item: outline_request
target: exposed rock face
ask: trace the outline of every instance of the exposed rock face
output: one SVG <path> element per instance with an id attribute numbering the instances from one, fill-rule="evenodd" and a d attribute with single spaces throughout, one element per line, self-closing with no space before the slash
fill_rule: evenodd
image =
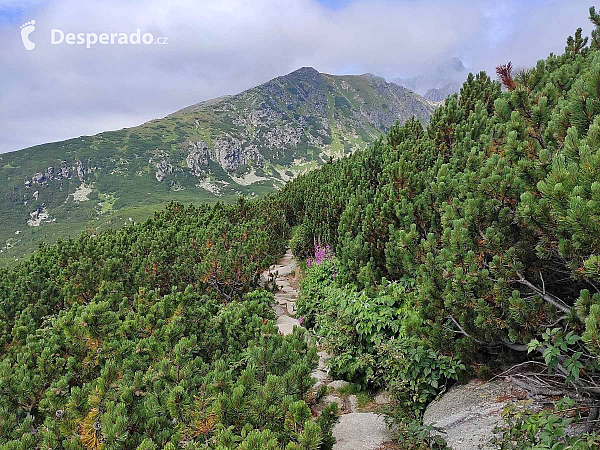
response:
<path id="1" fill-rule="evenodd" d="M 170 163 L 170 156 L 164 151 L 160 150 L 156 150 L 153 154 L 149 161 L 150 164 L 154 164 L 156 169 L 155 176 L 158 182 L 162 182 L 166 176 L 173 173 L 173 167 Z"/>
<path id="2" fill-rule="evenodd" d="M 190 141 L 187 144 L 188 155 L 186 159 L 186 163 L 192 174 L 199 177 L 205 175 L 205 170 L 209 163 L 209 153 L 207 144 L 203 141 L 194 142 Z"/>
<path id="3" fill-rule="evenodd" d="M 30 218 L 27 222 L 28 226 L 33 227 L 39 227 L 43 223 L 49 223 L 55 221 L 55 219 L 51 218 L 47 209 L 44 204 L 40 207 L 30 213 Z"/>
<path id="4" fill-rule="evenodd" d="M 468 383 L 463 385 L 455 385 L 439 399 L 433 402 L 427 407 L 423 419 L 424 425 L 433 425 L 441 429 L 448 444 L 453 450 L 464 450 L 497 449 L 489 443 L 494 436 L 494 427 L 503 425 L 502 412 L 507 405 L 513 403 L 519 411 L 525 409 L 537 413 L 556 401 L 556 391 L 549 389 L 535 381 L 520 377 L 516 374 L 487 382 L 480 380 L 472 380 Z M 565 434 L 573 436 L 585 433 L 585 423 L 573 423 L 565 428 Z M 520 400 L 527 400 L 526 405 Z M 584 405 L 590 407 L 593 403 Z"/>
<path id="5" fill-rule="evenodd" d="M 214 149 L 211 155 L 213 160 L 218 163 L 227 171 L 232 171 L 236 170 L 242 166 L 252 163 L 258 167 L 262 166 L 263 158 L 255 145 L 250 145 L 243 148 L 239 140 L 230 136 L 224 136 L 214 141 Z"/>
<path id="6" fill-rule="evenodd" d="M 217 162 L 227 171 L 233 171 L 246 164 L 248 160 L 242 149 L 238 140 L 229 136 L 222 136 L 214 142 L 214 148 L 213 155 Z"/>
<path id="7" fill-rule="evenodd" d="M 213 148 L 209 149 L 207 144 L 203 141 L 194 142 L 190 141 L 185 144 L 188 154 L 186 161 L 188 167 L 193 175 L 200 177 L 206 175 L 206 170 L 211 160 L 218 164 L 224 169 L 229 172 L 234 171 L 245 165 L 251 164 L 261 166 L 264 159 L 255 146 L 251 145 L 242 148 L 241 141 L 228 135 L 223 135 L 213 141 Z"/>
<path id="8" fill-rule="evenodd" d="M 76 171 L 78 179 L 82 182 L 84 181 L 85 171 L 85 167 L 81 161 L 82 160 L 78 160 L 77 163 Z"/>
<path id="9" fill-rule="evenodd" d="M 71 177 L 71 173 L 70 168 L 67 163 L 66 161 L 61 161 L 61 166 L 60 170 L 57 174 L 59 178 L 63 178 L 68 179 Z"/>
<path id="10" fill-rule="evenodd" d="M 345 135 L 366 143 L 374 140 L 397 121 L 403 122 L 413 116 L 426 120 L 433 111 L 433 106 L 422 98 L 403 88 L 371 74 L 344 77 L 322 74 L 310 67 L 304 67 L 284 76 L 276 78 L 262 85 L 236 95 L 194 105 L 168 116 L 174 118 L 194 115 L 194 129 L 203 129 L 210 125 L 210 142 L 187 140 L 180 146 L 187 155 L 186 162 L 193 176 L 202 177 L 209 175 L 207 168 L 209 161 L 216 163 L 229 173 L 234 172 L 243 167 L 262 167 L 266 161 L 286 165 L 297 159 L 307 158 L 307 148 L 310 154 L 309 159 L 323 162 L 329 159 L 320 154 L 328 152 L 335 135 L 343 136 L 338 140 L 345 142 Z M 357 148 L 348 141 L 342 152 Z"/>
<path id="11" fill-rule="evenodd" d="M 51 181 L 65 179 L 71 179 L 73 168 L 70 167 L 67 162 L 63 160 L 60 164 L 60 169 L 55 170 L 54 166 L 49 166 L 45 171 L 36 173 L 31 177 L 31 181 L 25 181 L 25 187 L 31 187 L 32 184 L 40 184 L 38 185 L 47 184 Z M 97 167 L 86 167 L 81 160 L 77 160 L 74 168 L 76 172 L 77 176 L 80 181 L 84 181 L 85 174 L 90 174 L 97 170 Z"/>
<path id="12" fill-rule="evenodd" d="M 35 184 L 42 184 L 46 182 L 47 180 L 46 176 L 42 173 L 38 172 L 32 178 L 32 182 Z"/>
<path id="13" fill-rule="evenodd" d="M 158 162 L 157 161 L 156 166 L 157 169 L 155 174 L 156 180 L 160 182 L 165 178 L 167 174 L 171 174 L 173 170 L 172 166 L 165 161 L 164 160 L 162 161 Z"/>

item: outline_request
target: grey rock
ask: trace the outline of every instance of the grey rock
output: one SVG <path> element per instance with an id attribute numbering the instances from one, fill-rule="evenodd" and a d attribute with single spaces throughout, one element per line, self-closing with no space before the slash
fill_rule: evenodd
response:
<path id="1" fill-rule="evenodd" d="M 76 164 L 77 164 L 76 171 L 78 179 L 82 182 L 84 181 L 85 173 L 85 167 L 81 160 L 78 160 Z"/>
<path id="2" fill-rule="evenodd" d="M 489 442 L 493 436 L 493 428 L 501 422 L 501 414 L 508 401 L 499 401 L 512 391 L 512 385 L 502 380 L 496 380 L 491 382 L 472 381 L 464 385 L 455 385 L 439 399 L 433 402 L 427 407 L 422 422 L 427 425 L 435 425 L 448 434 L 444 436 L 450 448 L 464 450 L 491 449 Z"/>
<path id="3" fill-rule="evenodd" d="M 39 196 L 39 191 L 35 191 L 32 195 L 32 197 L 34 200 L 38 200 Z"/>
<path id="4" fill-rule="evenodd" d="M 333 434 L 336 439 L 336 442 L 333 447 L 334 450 L 375 450 L 382 444 L 391 440 L 392 437 L 383 417 L 379 416 L 374 413 L 352 413 L 340 415 L 340 421 L 333 427 Z"/>
<path id="5" fill-rule="evenodd" d="M 312 378 L 316 379 L 318 383 L 319 382 L 323 382 L 330 378 L 327 372 L 317 369 L 311 373 Z"/>
<path id="6" fill-rule="evenodd" d="M 328 387 L 337 390 L 345 387 L 350 385 L 350 383 L 346 381 L 342 380 L 336 380 L 330 383 L 329 383 Z"/>
<path id="7" fill-rule="evenodd" d="M 336 396 L 332 395 L 328 395 L 322 399 L 322 403 L 326 406 L 334 403 L 338 404 L 339 409 L 341 410 L 345 409 L 345 405 L 343 400 L 340 398 Z"/>
<path id="8" fill-rule="evenodd" d="M 289 275 L 296 269 L 296 265 L 295 264 L 292 264 L 281 267 L 281 266 L 270 270 L 273 272 L 277 272 L 279 277 L 285 277 Z M 289 283 L 286 281 L 285 284 L 286 282 L 289 287 Z"/>
<path id="9" fill-rule="evenodd" d="M 214 149 L 213 150 L 215 159 L 219 164 L 222 167 L 227 171 L 233 171 L 246 164 L 247 162 L 246 156 L 242 150 L 239 140 L 230 136 L 225 135 L 220 137 L 213 142 Z"/>
<path id="10" fill-rule="evenodd" d="M 173 167 L 170 162 L 170 157 L 168 153 L 164 151 L 158 149 L 152 153 L 152 158 L 150 158 L 149 163 L 154 165 L 156 168 L 155 177 L 157 181 L 162 182 L 166 176 L 173 173 Z"/>
<path id="11" fill-rule="evenodd" d="M 285 335 L 292 334 L 294 326 L 301 327 L 298 320 L 285 315 L 283 315 L 277 319 L 276 324 L 281 334 Z"/>
<path id="12" fill-rule="evenodd" d="M 331 358 L 331 355 L 327 352 L 323 350 L 317 353 L 320 359 L 321 360 L 326 361 Z"/>
<path id="13" fill-rule="evenodd" d="M 275 283 L 281 289 L 285 287 L 291 287 L 289 282 L 285 280 L 277 279 Z"/>
<path id="14" fill-rule="evenodd" d="M 37 172 L 32 178 L 32 182 L 36 184 L 43 184 L 45 181 L 46 183 L 46 177 L 43 173 Z"/>
<path id="15" fill-rule="evenodd" d="M 275 297 L 274 297 L 277 304 L 281 305 L 287 308 L 287 304 L 290 299 L 291 298 L 287 296 L 275 295 Z"/>
<path id="16" fill-rule="evenodd" d="M 205 170 L 208 166 L 209 162 L 209 150 L 207 144 L 203 141 L 193 142 L 188 140 L 187 147 L 188 155 L 186 159 L 186 163 L 192 174 L 198 177 L 205 175 Z"/>
<path id="17" fill-rule="evenodd" d="M 319 352 L 318 353 L 319 359 L 318 364 L 318 368 L 326 372 L 329 372 L 329 368 L 327 366 L 327 361 L 330 357 L 330 356 L 327 352 L 323 351 Z"/>
<path id="18" fill-rule="evenodd" d="M 296 311 L 295 302 L 291 301 L 288 301 L 287 304 L 287 313 L 291 315 L 297 314 L 296 313 Z"/>
<path id="19" fill-rule="evenodd" d="M 275 317 L 278 318 L 281 316 L 285 315 L 286 311 L 284 309 L 281 305 L 277 305 L 274 307 L 275 311 Z"/>
<path id="20" fill-rule="evenodd" d="M 283 293 L 296 295 L 298 294 L 297 291 L 290 286 L 286 286 L 288 287 L 283 287 L 282 290 Z"/>
<path id="21" fill-rule="evenodd" d="M 71 170 L 66 161 L 61 161 L 61 167 L 57 175 L 58 178 L 63 178 L 67 179 L 71 177 L 71 173 L 70 170 Z"/>
<path id="22" fill-rule="evenodd" d="M 358 410 L 358 397 L 355 395 L 350 395 L 348 398 L 349 407 L 349 411 L 352 412 L 357 412 Z"/>

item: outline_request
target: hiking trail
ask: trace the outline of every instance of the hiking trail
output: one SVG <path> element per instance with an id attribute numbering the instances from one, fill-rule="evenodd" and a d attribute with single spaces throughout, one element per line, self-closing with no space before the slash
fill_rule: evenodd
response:
<path id="1" fill-rule="evenodd" d="M 328 386 L 328 394 L 322 398 L 317 406 L 316 411 L 331 403 L 337 403 L 340 413 L 340 421 L 334 426 L 333 434 L 336 438 L 335 450 L 374 450 L 391 441 L 391 434 L 382 416 L 372 412 L 359 412 L 357 395 L 344 396 L 339 391 L 350 384 L 343 380 L 334 380 L 329 374 L 326 362 L 330 357 L 325 351 L 320 351 L 318 367 L 312 372 L 312 377 L 317 381 L 312 390 L 316 391 L 323 385 Z M 274 306 L 277 326 L 281 334 L 286 335 L 291 334 L 295 326 L 303 328 L 296 315 L 296 303 L 299 291 L 299 277 L 298 264 L 289 248 L 281 259 L 262 274 L 262 278 L 265 283 L 275 283 L 279 290 L 274 294 L 275 300 Z M 388 401 L 384 396 L 378 396 L 381 400 L 375 402 L 380 405 Z"/>

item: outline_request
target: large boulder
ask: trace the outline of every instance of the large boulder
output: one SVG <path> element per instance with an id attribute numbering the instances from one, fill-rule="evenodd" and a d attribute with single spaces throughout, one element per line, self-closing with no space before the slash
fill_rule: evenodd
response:
<path id="1" fill-rule="evenodd" d="M 488 443 L 494 437 L 493 428 L 501 422 L 501 413 L 508 402 L 522 397 L 523 393 L 518 388 L 503 380 L 497 380 L 486 382 L 479 380 L 473 380 L 463 385 L 455 385 L 439 399 L 433 402 L 427 407 L 423 420 L 424 425 L 433 425 L 445 432 L 444 438 L 452 449 L 473 450 L 493 448 Z"/>

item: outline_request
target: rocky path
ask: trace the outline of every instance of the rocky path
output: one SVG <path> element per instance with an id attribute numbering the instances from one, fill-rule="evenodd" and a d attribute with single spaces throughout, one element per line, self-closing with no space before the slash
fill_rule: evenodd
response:
<path id="1" fill-rule="evenodd" d="M 326 362 L 330 355 L 321 350 L 318 367 L 313 371 L 312 375 L 316 380 L 315 391 L 323 385 L 327 386 L 328 392 L 316 409 L 331 403 L 337 403 L 342 414 L 339 422 L 334 428 L 333 433 L 337 440 L 333 450 L 376 450 L 383 444 L 391 440 L 391 435 L 385 424 L 383 417 L 372 412 L 358 412 L 358 398 L 354 395 L 343 395 L 343 389 L 350 384 L 342 380 L 334 380 L 329 374 Z M 298 297 L 298 279 L 297 264 L 289 248 L 286 253 L 277 264 L 270 267 L 262 276 L 264 283 L 275 283 L 279 289 L 275 294 L 275 307 L 276 323 L 280 333 L 284 335 L 292 333 L 294 326 L 302 327 L 296 316 L 296 301 Z"/>

